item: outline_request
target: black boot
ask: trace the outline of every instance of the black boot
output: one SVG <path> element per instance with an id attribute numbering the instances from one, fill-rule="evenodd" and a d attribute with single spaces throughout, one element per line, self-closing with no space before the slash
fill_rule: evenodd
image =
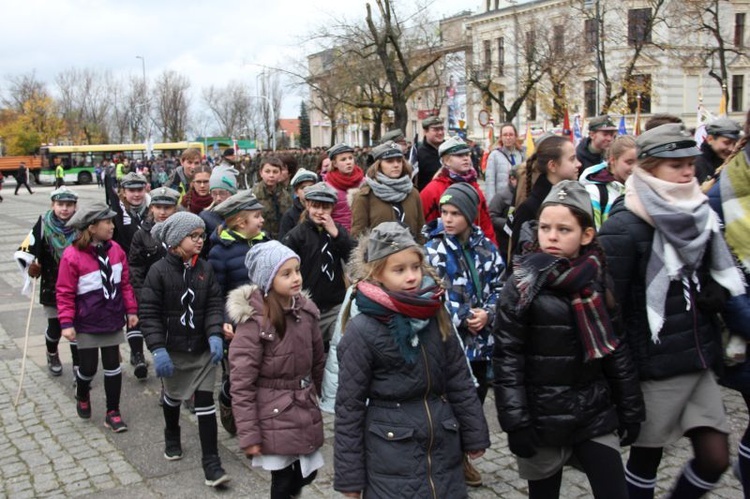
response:
<path id="1" fill-rule="evenodd" d="M 168 460 L 172 461 L 181 459 L 183 456 L 181 445 L 181 433 L 180 428 L 178 425 L 177 428 L 170 430 L 169 428 L 165 428 L 164 434 L 165 440 L 165 444 L 164 457 Z"/>

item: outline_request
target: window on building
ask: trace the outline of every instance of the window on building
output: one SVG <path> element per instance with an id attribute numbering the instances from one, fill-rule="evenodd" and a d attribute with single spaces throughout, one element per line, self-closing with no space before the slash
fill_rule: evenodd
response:
<path id="1" fill-rule="evenodd" d="M 743 112 L 744 110 L 743 100 L 744 88 L 744 75 L 733 75 L 732 78 L 731 103 L 731 112 Z"/>
<path id="2" fill-rule="evenodd" d="M 526 57 L 527 61 L 533 61 L 535 57 L 535 48 L 536 42 L 535 44 L 536 35 L 535 30 L 530 30 L 526 32 L 526 41 L 525 45 Z"/>
<path id="3" fill-rule="evenodd" d="M 651 8 L 640 8 L 638 9 L 630 9 L 628 12 L 628 44 L 631 46 L 651 43 L 652 39 L 651 33 L 652 29 L 652 18 Z"/>
<path id="4" fill-rule="evenodd" d="M 596 80 L 589 80 L 584 82 L 584 99 L 586 114 L 588 116 L 595 116 L 598 114 L 596 98 Z"/>
<path id="5" fill-rule="evenodd" d="M 553 48 L 555 55 L 560 56 L 564 55 L 565 49 L 565 25 L 556 25 L 553 29 Z"/>
<path id="6" fill-rule="evenodd" d="M 537 105 L 536 92 L 532 91 L 528 96 L 526 101 L 527 113 L 527 119 L 530 121 L 536 121 L 537 117 Z"/>
<path id="7" fill-rule="evenodd" d="M 498 75 L 502 76 L 504 73 L 505 54 L 504 45 L 504 38 L 500 37 L 497 42 L 498 44 Z"/>
<path id="8" fill-rule="evenodd" d="M 734 43 L 735 47 L 741 48 L 745 46 L 744 39 L 745 41 L 745 27 L 746 13 L 737 13 L 735 16 L 735 20 Z"/>
<path id="9" fill-rule="evenodd" d="M 632 75 L 628 80 L 628 86 L 627 95 L 629 112 L 635 115 L 638 105 L 638 97 L 640 94 L 640 108 L 642 114 L 651 114 L 651 87 L 652 89 L 651 75 Z"/>
<path id="10" fill-rule="evenodd" d="M 485 71 L 489 74 L 492 65 L 491 48 L 490 41 L 486 39 L 483 43 L 484 65 Z"/>
<path id="11" fill-rule="evenodd" d="M 599 38 L 598 27 L 598 23 L 596 19 L 586 19 L 584 28 L 585 42 L 585 48 L 584 48 L 587 53 L 592 53 L 596 51 L 596 47 L 598 43 Z"/>

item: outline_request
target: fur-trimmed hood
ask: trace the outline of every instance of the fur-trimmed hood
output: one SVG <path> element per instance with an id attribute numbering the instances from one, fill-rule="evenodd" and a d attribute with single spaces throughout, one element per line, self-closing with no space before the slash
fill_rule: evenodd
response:
<path id="1" fill-rule="evenodd" d="M 235 289 L 228 294 L 225 308 L 229 319 L 235 324 L 246 322 L 261 314 L 263 305 L 263 298 L 259 286 L 252 284 L 246 284 Z M 294 311 L 304 311 L 312 315 L 318 320 L 320 314 L 316 306 L 310 299 L 307 291 L 303 290 L 296 298 L 295 304 L 293 308 Z"/>

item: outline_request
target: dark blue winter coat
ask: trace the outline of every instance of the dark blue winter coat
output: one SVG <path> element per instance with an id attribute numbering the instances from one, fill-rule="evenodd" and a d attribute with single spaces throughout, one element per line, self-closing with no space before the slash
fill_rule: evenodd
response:
<path id="1" fill-rule="evenodd" d="M 244 284 L 249 284 L 248 272 L 245 264 L 245 257 L 250 248 L 257 243 L 269 241 L 263 232 L 251 239 L 247 239 L 235 232 L 221 226 L 210 236 L 211 245 L 208 260 L 213 269 L 224 297 L 231 291 Z"/>

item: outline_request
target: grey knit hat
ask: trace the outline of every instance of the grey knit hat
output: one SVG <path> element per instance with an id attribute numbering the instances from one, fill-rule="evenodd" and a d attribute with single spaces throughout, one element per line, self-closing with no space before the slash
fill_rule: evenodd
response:
<path id="1" fill-rule="evenodd" d="M 440 207 L 444 204 L 449 204 L 456 207 L 466 219 L 471 226 L 477 217 L 480 198 L 476 190 L 469 183 L 460 182 L 453 184 L 444 192 L 439 201 Z"/>
<path id="2" fill-rule="evenodd" d="M 392 254 L 396 253 L 413 246 L 419 247 L 407 227 L 398 222 L 389 221 L 380 223 L 371 232 L 367 240 L 367 250 L 365 254 L 365 261 L 369 263 L 387 257 Z"/>
<path id="3" fill-rule="evenodd" d="M 236 194 L 238 190 L 237 187 L 237 176 L 239 172 L 234 168 L 220 164 L 213 169 L 209 179 L 209 190 L 220 189 L 224 189 L 232 194 Z"/>
<path id="4" fill-rule="evenodd" d="M 569 180 L 563 180 L 554 185 L 542 203 L 542 208 L 547 205 L 552 204 L 557 204 L 575 208 L 585 213 L 594 221 L 593 210 L 590 195 L 583 185 L 577 181 Z"/>
<path id="5" fill-rule="evenodd" d="M 256 244 L 250 248 L 245 257 L 245 265 L 248 271 L 248 276 L 251 283 L 257 285 L 266 295 L 270 291 L 274 278 L 281 267 L 287 260 L 294 259 L 300 260 L 298 255 L 288 247 L 275 240 L 272 240 L 267 242 Z"/>
<path id="6" fill-rule="evenodd" d="M 190 212 L 182 211 L 171 215 L 166 221 L 155 224 L 151 230 L 151 235 L 159 241 L 165 243 L 169 248 L 179 246 L 183 239 L 199 228 L 205 229 L 205 223 L 200 217 Z"/>

